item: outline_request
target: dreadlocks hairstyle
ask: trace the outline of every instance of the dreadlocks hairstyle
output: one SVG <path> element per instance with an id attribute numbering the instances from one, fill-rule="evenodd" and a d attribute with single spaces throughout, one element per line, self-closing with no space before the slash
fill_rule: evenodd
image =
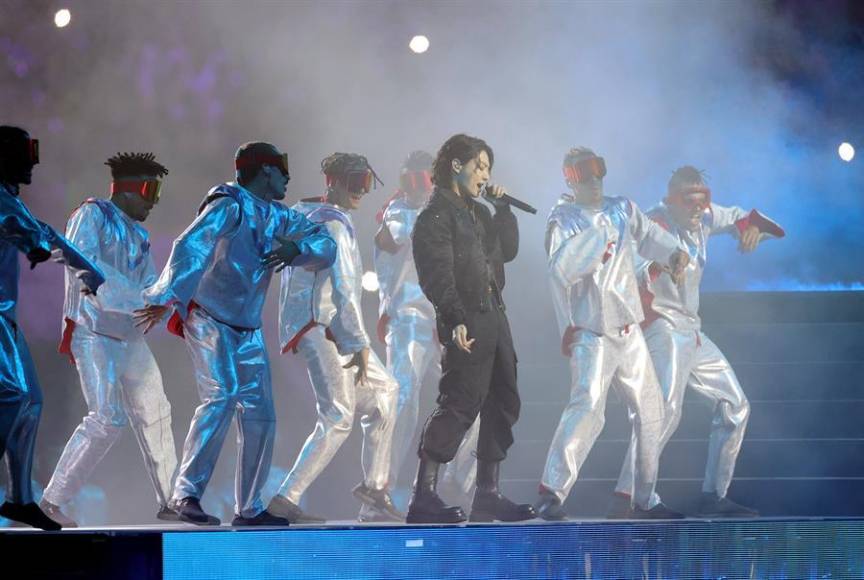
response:
<path id="1" fill-rule="evenodd" d="M 417 150 L 412 152 L 411 152 L 404 162 L 402 168 L 403 171 L 426 171 L 430 170 L 434 162 L 434 157 L 428 152 L 421 150 Z"/>
<path id="2" fill-rule="evenodd" d="M 452 179 L 452 162 L 455 158 L 464 164 L 475 158 L 482 151 L 486 151 L 489 158 L 490 170 L 494 162 L 494 154 L 491 147 L 482 139 L 462 134 L 452 136 L 442 145 L 437 154 L 432 167 L 432 180 L 435 185 L 443 187 L 449 187 Z"/>
<path id="3" fill-rule="evenodd" d="M 155 153 L 118 153 L 114 156 L 108 159 L 104 164 L 110 167 L 112 178 L 117 179 L 142 175 L 150 176 L 163 177 L 169 173 L 168 169 L 155 160 Z"/>
<path id="4" fill-rule="evenodd" d="M 572 165 L 577 162 L 588 158 L 597 157 L 596 153 L 588 147 L 578 146 L 570 149 L 565 155 L 563 161 L 564 166 Z"/>
<path id="5" fill-rule="evenodd" d="M 321 165 L 321 171 L 326 177 L 337 180 L 348 173 L 370 171 L 375 182 L 383 185 L 383 183 L 369 163 L 366 157 L 358 154 L 350 153 L 335 152 L 322 160 Z"/>
<path id="6" fill-rule="evenodd" d="M 690 165 L 685 165 L 675 170 L 670 178 L 667 188 L 668 193 L 672 193 L 686 186 L 702 185 L 706 185 L 706 178 L 705 171 L 696 168 Z"/>

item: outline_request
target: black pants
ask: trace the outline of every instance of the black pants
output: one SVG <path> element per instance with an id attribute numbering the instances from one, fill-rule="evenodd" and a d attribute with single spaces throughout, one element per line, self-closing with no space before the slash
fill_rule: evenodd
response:
<path id="1" fill-rule="evenodd" d="M 470 354 L 461 350 L 452 342 L 446 343 L 442 361 L 442 375 L 439 386 L 438 406 L 425 424 L 420 445 L 420 453 L 439 463 L 447 463 L 453 459 L 466 433 L 479 414 L 480 426 L 477 454 L 478 459 L 493 462 L 502 461 L 513 442 L 512 428 L 518 419 L 521 405 L 517 387 L 517 361 L 507 318 L 502 308 L 494 307 L 489 312 L 469 312 L 467 323 L 468 337 L 475 340 Z"/>

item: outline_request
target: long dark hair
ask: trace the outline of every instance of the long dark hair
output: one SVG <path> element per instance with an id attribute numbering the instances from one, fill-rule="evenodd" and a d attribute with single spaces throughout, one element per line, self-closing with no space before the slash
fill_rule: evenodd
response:
<path id="1" fill-rule="evenodd" d="M 494 155 L 491 147 L 482 139 L 462 134 L 456 134 L 447 139 L 438 151 L 432 169 L 433 173 L 432 180 L 435 185 L 442 187 L 449 187 L 452 179 L 452 162 L 455 158 L 464 164 L 475 158 L 482 151 L 486 151 L 489 158 L 490 170 L 494 162 Z"/>

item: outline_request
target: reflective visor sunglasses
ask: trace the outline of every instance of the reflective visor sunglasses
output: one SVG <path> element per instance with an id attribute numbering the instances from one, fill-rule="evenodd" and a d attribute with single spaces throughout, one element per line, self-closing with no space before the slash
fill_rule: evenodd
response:
<path id="1" fill-rule="evenodd" d="M 571 164 L 564 165 L 563 170 L 566 181 L 574 183 L 582 183 L 592 177 L 602 179 L 606 174 L 606 169 L 605 160 L 601 157 L 593 157 L 584 159 Z"/>

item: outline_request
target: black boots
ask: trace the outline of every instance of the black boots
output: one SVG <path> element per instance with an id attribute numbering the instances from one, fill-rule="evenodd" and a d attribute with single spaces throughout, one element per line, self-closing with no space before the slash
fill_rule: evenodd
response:
<path id="1" fill-rule="evenodd" d="M 437 484 L 439 463 L 421 455 L 413 495 L 410 502 L 406 519 L 406 523 L 460 523 L 466 520 L 465 514 L 461 507 L 446 505 L 437 493 Z"/>
<path id="2" fill-rule="evenodd" d="M 511 522 L 525 521 L 537 517 L 533 507 L 529 504 L 516 504 L 504 496 L 499 489 L 499 476 L 500 462 L 493 462 L 478 460 L 477 469 L 477 484 L 471 510 L 470 521 L 475 522 L 490 522 L 494 521 Z"/>

